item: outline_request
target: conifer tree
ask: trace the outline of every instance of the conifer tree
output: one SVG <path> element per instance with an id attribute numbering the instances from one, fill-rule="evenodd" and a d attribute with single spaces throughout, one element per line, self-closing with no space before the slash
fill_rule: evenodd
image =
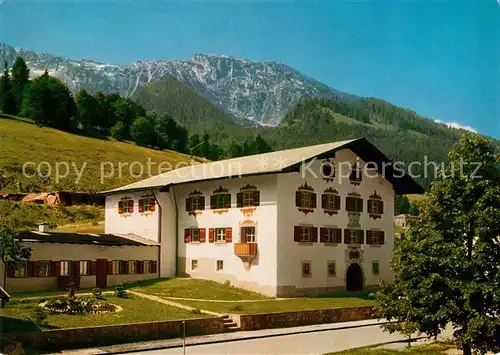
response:
<path id="1" fill-rule="evenodd" d="M 11 87 L 12 85 L 12 93 L 15 104 L 15 113 L 18 114 L 21 110 L 22 102 L 24 94 L 26 88 L 29 83 L 29 70 L 23 58 L 17 57 L 13 65 L 12 70 Z"/>
<path id="2" fill-rule="evenodd" d="M 12 86 L 8 64 L 7 59 L 4 59 L 4 68 L 3 73 L 0 79 L 0 110 L 4 113 L 8 114 L 12 114 L 16 113 L 15 110 L 15 103 L 12 91 Z"/>

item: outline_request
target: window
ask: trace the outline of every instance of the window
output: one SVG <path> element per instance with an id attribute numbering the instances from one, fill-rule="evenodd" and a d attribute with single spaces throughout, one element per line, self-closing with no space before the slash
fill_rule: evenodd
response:
<path id="1" fill-rule="evenodd" d="M 219 271 L 223 270 L 223 260 L 217 260 L 216 265 L 216 270 Z"/>
<path id="2" fill-rule="evenodd" d="M 126 266 L 124 261 L 121 261 L 116 260 L 112 261 L 112 274 L 117 275 L 126 273 Z"/>
<path id="3" fill-rule="evenodd" d="M 368 200 L 368 213 L 371 214 L 383 214 L 383 201 L 379 200 L 370 200 L 372 199 Z"/>
<path id="4" fill-rule="evenodd" d="M 344 242 L 347 244 L 363 244 L 364 234 L 363 230 L 351 229 L 345 229 L 344 234 L 344 238 L 345 238 Z"/>
<path id="5" fill-rule="evenodd" d="M 300 236 L 300 241 L 303 242 L 310 242 L 311 240 L 311 228 L 307 227 L 301 227 Z"/>
<path id="6" fill-rule="evenodd" d="M 322 165 L 322 177 L 325 179 L 333 179 L 335 176 L 335 168 L 333 162 L 329 161 L 325 161 Z"/>
<path id="7" fill-rule="evenodd" d="M 256 241 L 256 232 L 255 227 L 242 227 L 241 232 L 242 230 L 242 243 L 255 243 Z"/>
<path id="8" fill-rule="evenodd" d="M 327 275 L 330 277 L 335 277 L 336 275 L 336 271 L 335 262 L 333 261 L 328 261 L 327 264 Z"/>
<path id="9" fill-rule="evenodd" d="M 246 207 L 259 206 L 260 204 L 260 192 L 258 191 L 253 190 L 251 191 L 245 191 L 237 193 L 237 208 Z"/>
<path id="10" fill-rule="evenodd" d="M 60 272 L 60 276 L 69 276 L 70 274 L 70 268 L 71 262 L 69 261 L 61 261 L 60 263 L 61 267 Z"/>
<path id="11" fill-rule="evenodd" d="M 123 199 L 125 200 L 120 200 L 118 204 L 119 214 L 133 213 L 134 205 L 134 204 L 133 200 L 129 199 Z"/>
<path id="12" fill-rule="evenodd" d="M 366 232 L 367 236 L 367 244 L 372 245 L 381 245 L 385 244 L 385 235 L 384 231 L 373 230 L 369 230 Z"/>
<path id="13" fill-rule="evenodd" d="M 18 278 L 27 277 L 28 275 L 28 263 L 23 261 L 18 263 L 18 267 L 16 270 L 15 268 L 14 277 Z"/>
<path id="14" fill-rule="evenodd" d="M 128 262 L 129 266 L 129 274 L 138 274 L 139 272 L 138 264 L 140 264 L 136 261 L 130 261 Z M 145 261 L 147 262 L 144 262 L 145 268 L 146 270 L 146 265 L 150 266 L 149 265 L 149 262 Z"/>
<path id="15" fill-rule="evenodd" d="M 350 169 L 350 173 L 349 178 L 351 182 L 356 183 L 360 183 L 362 180 L 362 172 L 358 162 L 352 165 Z"/>
<path id="16" fill-rule="evenodd" d="M 297 191 L 296 194 L 296 206 L 300 208 L 309 209 L 317 208 L 316 207 L 316 194 L 312 192 L 306 191 Z"/>
<path id="17" fill-rule="evenodd" d="M 332 194 L 323 194 L 322 197 L 322 207 L 323 209 L 334 210 L 339 210 L 340 208 L 340 196 Z"/>
<path id="18" fill-rule="evenodd" d="M 350 212 L 362 212 L 363 210 L 363 201 L 361 198 L 355 197 L 346 197 L 346 210 Z"/>
<path id="19" fill-rule="evenodd" d="M 191 241 L 194 242 L 200 242 L 200 233 L 199 229 L 192 229 L 191 232 Z"/>
<path id="20" fill-rule="evenodd" d="M 308 243 L 317 242 L 318 240 L 318 230 L 316 227 L 310 226 L 294 226 L 294 241 L 297 242 L 304 243 Z"/>
<path id="21" fill-rule="evenodd" d="M 341 238 L 342 230 L 338 228 L 321 228 L 320 231 L 320 242 L 329 243 L 342 243 Z"/>
<path id="22" fill-rule="evenodd" d="M 373 261 L 372 264 L 372 271 L 373 275 L 378 276 L 380 272 L 379 267 L 379 261 Z"/>
<path id="23" fill-rule="evenodd" d="M 198 267 L 198 260 L 191 260 L 191 270 L 196 270 Z"/>
<path id="24" fill-rule="evenodd" d="M 226 240 L 226 228 L 216 228 L 215 230 L 216 242 L 225 242 Z"/>
<path id="25" fill-rule="evenodd" d="M 155 204 L 156 202 L 154 198 L 143 198 L 145 199 L 140 199 L 138 204 L 139 206 L 139 211 L 140 213 L 149 212 L 154 212 L 155 210 Z"/>
<path id="26" fill-rule="evenodd" d="M 311 262 L 307 261 L 308 262 L 302 262 L 302 277 L 310 277 L 311 275 Z"/>
<path id="27" fill-rule="evenodd" d="M 91 275 L 91 261 L 80 261 L 79 263 L 80 275 L 85 276 Z"/>
<path id="28" fill-rule="evenodd" d="M 144 269 L 143 273 L 148 274 L 157 272 L 155 271 L 154 270 L 154 264 L 155 262 L 151 260 L 147 260 L 143 262 L 144 268 Z M 135 262 L 138 264 L 139 264 L 139 262 Z"/>
<path id="29" fill-rule="evenodd" d="M 38 261 L 38 276 L 41 277 L 49 277 L 51 274 L 51 262 L 49 261 Z"/>
<path id="30" fill-rule="evenodd" d="M 186 211 L 189 212 L 200 210 L 204 210 L 205 208 L 205 200 L 204 196 L 198 195 L 197 196 L 193 196 L 186 198 Z"/>
<path id="31" fill-rule="evenodd" d="M 212 196 L 211 197 L 211 209 L 219 209 L 230 208 L 231 206 L 231 194 L 217 194 Z"/>

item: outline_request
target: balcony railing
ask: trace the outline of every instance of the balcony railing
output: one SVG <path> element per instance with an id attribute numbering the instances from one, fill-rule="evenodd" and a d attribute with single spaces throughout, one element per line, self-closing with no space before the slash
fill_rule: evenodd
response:
<path id="1" fill-rule="evenodd" d="M 236 256 L 243 257 L 252 257 L 257 255 L 257 243 L 238 243 L 234 244 L 234 252 Z"/>

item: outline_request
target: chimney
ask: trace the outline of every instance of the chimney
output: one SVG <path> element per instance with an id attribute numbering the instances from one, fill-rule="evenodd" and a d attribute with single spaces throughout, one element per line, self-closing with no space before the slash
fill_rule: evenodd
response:
<path id="1" fill-rule="evenodd" d="M 43 232 L 45 233 L 49 231 L 49 227 L 48 223 L 39 223 L 38 226 L 38 230 L 39 232 Z"/>

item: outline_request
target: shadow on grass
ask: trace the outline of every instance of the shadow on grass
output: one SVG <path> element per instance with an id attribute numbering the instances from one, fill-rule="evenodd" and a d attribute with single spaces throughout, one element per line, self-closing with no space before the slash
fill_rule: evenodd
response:
<path id="1" fill-rule="evenodd" d="M 161 278 L 157 279 L 153 279 L 140 281 L 128 283 L 123 284 L 124 289 L 129 289 L 139 287 L 144 287 L 153 286 L 159 283 L 164 282 L 170 280 L 167 278 Z"/>
<path id="2" fill-rule="evenodd" d="M 318 294 L 320 295 L 315 296 L 315 298 L 356 298 L 366 300 L 373 300 L 375 299 L 374 294 L 376 291 L 353 291 L 349 292 L 345 291 L 346 292 L 337 292 Z"/>
<path id="3" fill-rule="evenodd" d="M 2 333 L 26 332 L 33 331 L 37 331 L 42 329 L 40 327 L 30 320 L 22 319 L 0 316 L 0 328 Z"/>

